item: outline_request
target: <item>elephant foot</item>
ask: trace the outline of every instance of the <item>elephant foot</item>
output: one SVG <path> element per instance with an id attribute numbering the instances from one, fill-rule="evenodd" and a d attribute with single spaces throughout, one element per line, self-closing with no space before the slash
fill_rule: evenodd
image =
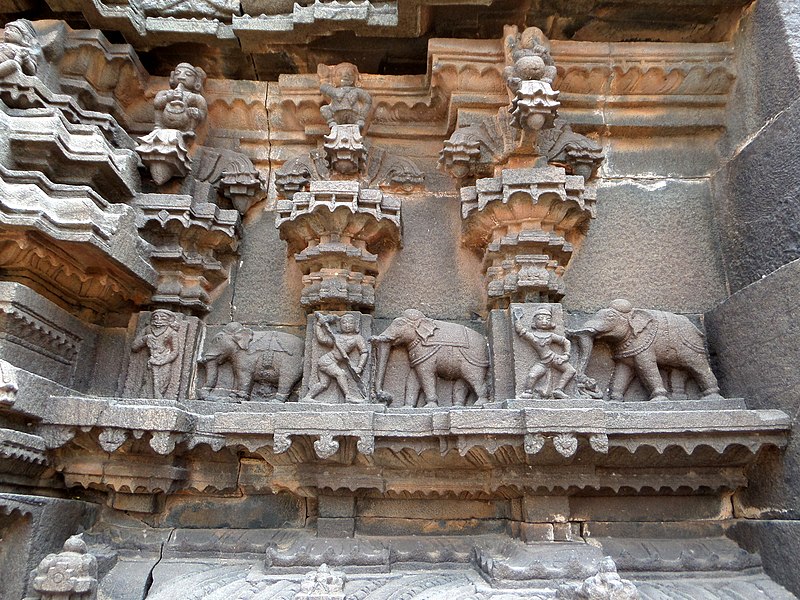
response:
<path id="1" fill-rule="evenodd" d="M 487 404 L 488 400 L 487 398 L 479 398 L 474 402 L 473 406 L 476 407 L 482 407 Z"/>
<path id="2" fill-rule="evenodd" d="M 702 400 L 724 400 L 724 398 L 719 392 L 719 388 L 713 388 L 715 389 L 708 390 L 703 393 Z"/>
<path id="3" fill-rule="evenodd" d="M 288 399 L 288 395 L 280 394 L 276 394 L 272 400 L 269 402 L 280 403 L 285 403 Z"/>
<path id="4" fill-rule="evenodd" d="M 364 404 L 368 401 L 366 399 L 360 396 L 348 395 L 350 396 L 346 396 L 345 401 L 346 403 L 357 404 Z"/>
<path id="5" fill-rule="evenodd" d="M 424 408 L 438 408 L 438 403 L 429 401 L 424 405 Z"/>
<path id="6" fill-rule="evenodd" d="M 531 399 L 535 398 L 535 395 L 530 391 L 524 391 L 524 392 L 520 394 L 520 399 Z"/>
<path id="7" fill-rule="evenodd" d="M 662 401 L 668 401 L 670 400 L 668 396 L 664 394 L 660 394 L 652 397 L 651 396 L 651 401 L 657 402 Z"/>
<path id="8" fill-rule="evenodd" d="M 569 395 L 567 394 L 562 390 L 557 389 L 552 391 L 552 398 L 557 399 L 568 399 Z"/>

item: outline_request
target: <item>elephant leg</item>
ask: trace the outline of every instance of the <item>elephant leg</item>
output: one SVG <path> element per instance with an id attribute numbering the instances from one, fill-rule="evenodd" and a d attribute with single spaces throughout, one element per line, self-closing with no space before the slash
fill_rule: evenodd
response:
<path id="1" fill-rule="evenodd" d="M 610 396 L 610 401 L 622 401 L 624 395 L 634 376 L 633 366 L 622 362 L 616 362 L 609 386 Z"/>
<path id="2" fill-rule="evenodd" d="M 686 392 L 686 384 L 688 377 L 688 372 L 681 368 L 671 368 L 669 376 L 670 386 L 670 390 L 673 400 L 685 400 L 689 398 Z"/>
<path id="3" fill-rule="evenodd" d="M 426 402 L 425 407 L 434 407 L 438 406 L 438 399 L 436 391 L 436 385 L 437 379 L 435 371 L 429 373 L 417 374 L 422 387 Z"/>
<path id="4" fill-rule="evenodd" d="M 477 397 L 474 406 L 482 406 L 488 402 L 488 393 L 486 381 L 486 371 L 483 369 L 476 369 L 475 372 L 471 371 L 463 375 Z"/>
<path id="5" fill-rule="evenodd" d="M 253 378 L 253 373 L 249 373 L 242 367 L 238 365 L 235 365 L 233 371 L 233 392 L 234 396 L 244 399 L 250 399 L 251 394 L 254 383 Z"/>
<path id="6" fill-rule="evenodd" d="M 663 401 L 669 399 L 655 356 L 646 355 L 643 353 L 634 358 L 634 364 L 638 375 L 647 389 L 650 395 L 650 400 Z"/>
<path id="7" fill-rule="evenodd" d="M 721 399 L 723 397 L 718 393 L 720 392 L 717 380 L 703 356 L 702 360 L 697 360 L 696 364 L 689 366 L 688 368 L 693 377 L 700 387 L 703 398 Z"/>
<path id="8" fill-rule="evenodd" d="M 284 403 L 287 401 L 296 381 L 292 376 L 292 374 L 286 374 L 285 372 L 281 372 L 278 379 L 277 390 L 274 401 Z"/>
<path id="9" fill-rule="evenodd" d="M 416 372 L 413 368 L 409 373 L 406 381 L 404 403 L 402 406 L 409 407 L 415 407 L 418 401 L 420 389 L 420 381 Z"/>
<path id="10" fill-rule="evenodd" d="M 452 401 L 452 406 L 465 406 L 470 391 L 470 387 L 465 379 L 459 379 L 453 382 Z"/>

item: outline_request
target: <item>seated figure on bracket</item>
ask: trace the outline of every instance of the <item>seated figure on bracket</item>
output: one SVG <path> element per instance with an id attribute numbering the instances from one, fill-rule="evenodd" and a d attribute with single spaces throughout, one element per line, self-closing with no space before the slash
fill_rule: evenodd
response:
<path id="1" fill-rule="evenodd" d="M 332 68 L 334 84 L 324 83 L 320 86 L 320 90 L 324 96 L 330 100 L 329 104 L 321 106 L 321 114 L 331 129 L 335 125 L 357 125 L 362 133 L 372 105 L 372 98 L 368 92 L 356 86 L 358 74 L 357 68 L 352 63 L 342 63 Z M 325 75 L 324 66 L 320 66 L 320 74 Z"/>
<path id="2" fill-rule="evenodd" d="M 6 24 L 3 33 L 3 40 L 0 44 L 0 78 L 4 78 L 16 72 L 20 72 L 31 77 L 36 74 L 38 67 L 37 59 L 41 54 L 41 49 L 36 32 L 31 22 L 26 19 L 22 19 Z"/>
<path id="3" fill-rule="evenodd" d="M 571 344 L 567 338 L 554 332 L 555 326 L 552 321 L 552 314 L 549 308 L 542 307 L 533 314 L 533 326 L 530 331 L 525 331 L 522 321 L 518 319 L 515 323 L 515 329 L 518 335 L 529 343 L 535 352 L 537 361 L 533 365 L 528 374 L 522 398 L 534 398 L 538 392 L 536 386 L 546 375 L 551 374 L 558 379 L 549 395 L 556 399 L 565 399 L 569 397 L 565 389 L 575 375 L 576 369 L 569 363 Z"/>

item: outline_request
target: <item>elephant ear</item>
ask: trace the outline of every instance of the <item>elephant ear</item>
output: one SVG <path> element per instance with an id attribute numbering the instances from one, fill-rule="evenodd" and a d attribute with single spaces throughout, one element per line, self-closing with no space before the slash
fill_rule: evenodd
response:
<path id="1" fill-rule="evenodd" d="M 436 326 L 434 320 L 427 318 L 422 318 L 419 322 L 416 327 L 416 332 L 422 338 L 423 342 L 433 335 L 437 327 Z"/>
<path id="2" fill-rule="evenodd" d="M 250 328 L 244 327 L 237 332 L 233 336 L 234 340 L 239 347 L 243 350 L 247 351 L 251 342 L 253 338 L 253 332 Z"/>
<path id="3" fill-rule="evenodd" d="M 629 318 L 629 322 L 634 336 L 638 337 L 653 320 L 653 316 L 646 312 L 645 310 L 636 310 L 632 311 L 632 314 Z"/>

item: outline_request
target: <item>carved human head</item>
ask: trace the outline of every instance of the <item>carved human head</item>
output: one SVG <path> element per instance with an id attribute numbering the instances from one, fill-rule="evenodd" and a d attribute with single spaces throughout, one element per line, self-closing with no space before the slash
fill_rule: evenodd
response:
<path id="1" fill-rule="evenodd" d="M 552 314 L 549 308 L 545 307 L 537 309 L 533 317 L 533 324 L 538 329 L 552 329 L 555 327 L 552 321 Z"/>
<path id="2" fill-rule="evenodd" d="M 38 47 L 38 38 L 35 30 L 31 22 L 26 19 L 20 19 L 7 23 L 4 29 L 4 41 L 10 43 L 28 47 Z"/>
<path id="3" fill-rule="evenodd" d="M 335 82 L 338 87 L 350 87 L 355 86 L 358 78 L 358 71 L 356 66 L 351 63 L 341 63 L 335 67 Z"/>
<path id="4" fill-rule="evenodd" d="M 343 333 L 355 333 L 357 330 L 357 326 L 358 324 L 355 315 L 349 313 L 345 313 L 340 319 L 339 325 L 340 329 Z"/>
<path id="5" fill-rule="evenodd" d="M 167 310 L 163 309 L 158 309 L 152 313 L 151 318 L 151 325 L 155 327 L 164 327 L 174 322 L 176 318 L 175 314 Z"/>
<path id="6" fill-rule="evenodd" d="M 175 89 L 179 84 L 183 84 L 186 88 L 197 93 L 201 93 L 206 77 L 206 73 L 199 67 L 195 67 L 188 63 L 179 63 L 170 74 L 170 86 Z"/>

